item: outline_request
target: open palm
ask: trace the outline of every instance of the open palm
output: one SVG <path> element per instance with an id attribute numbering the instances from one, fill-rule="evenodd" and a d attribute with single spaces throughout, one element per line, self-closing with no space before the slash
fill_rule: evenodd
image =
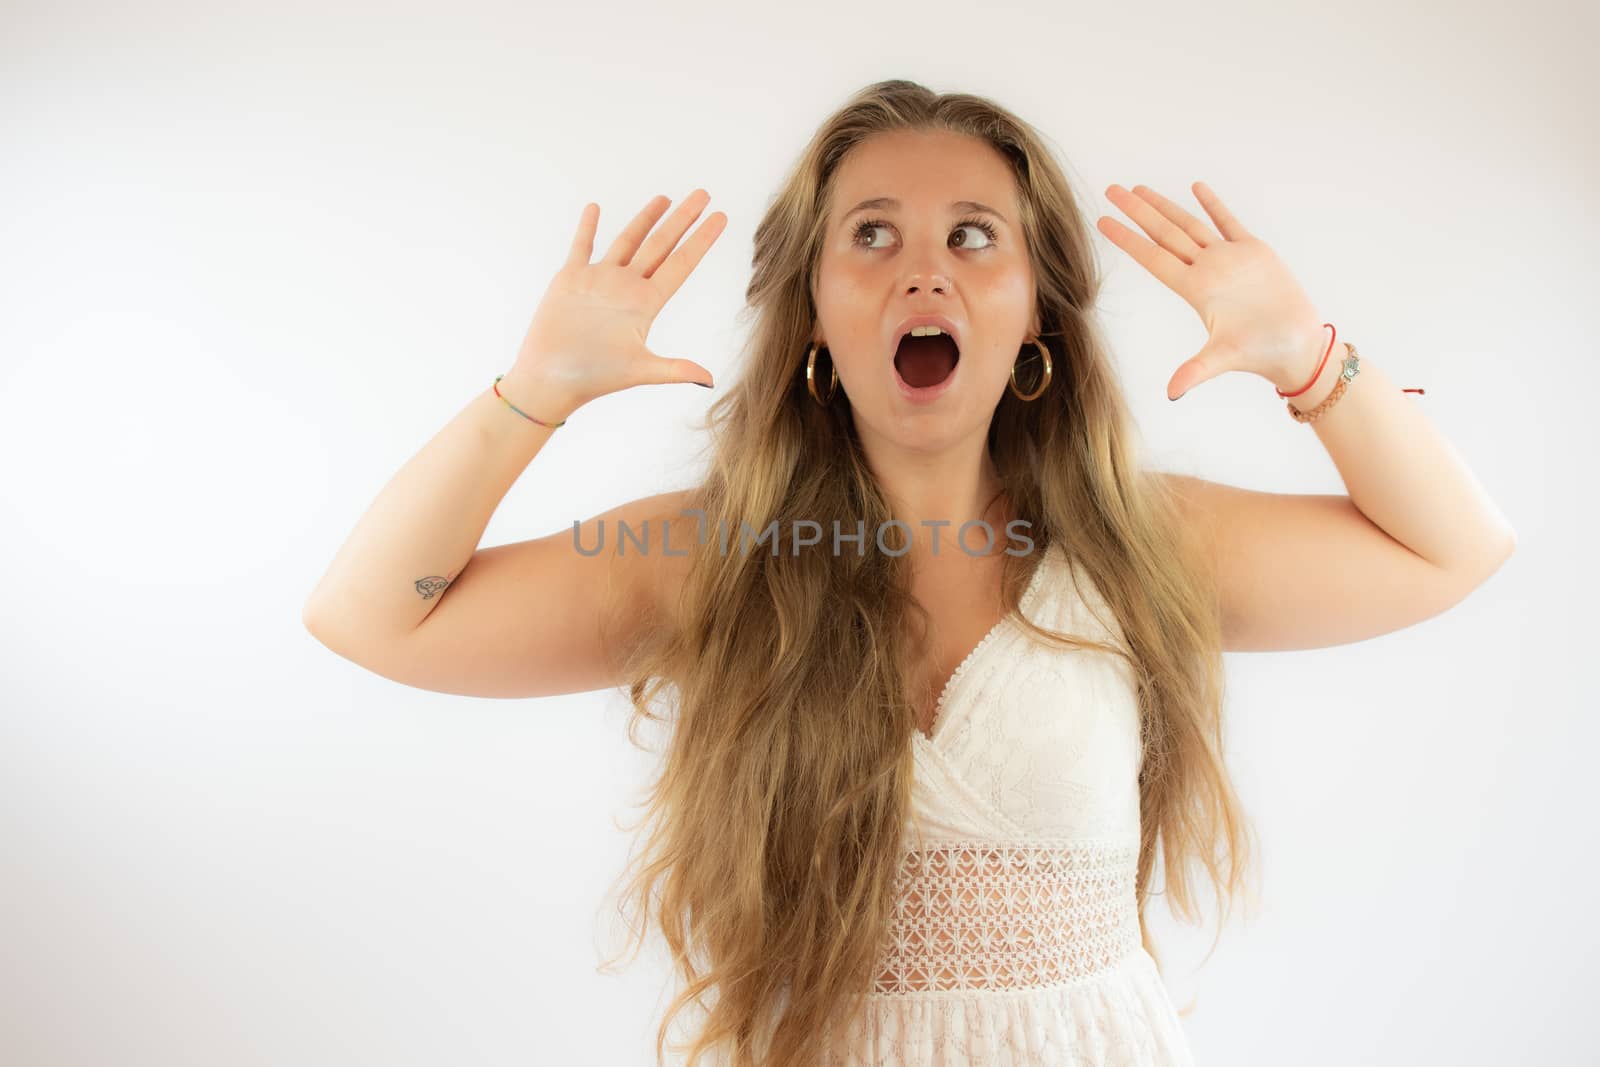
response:
<path id="1" fill-rule="evenodd" d="M 1192 190 L 1215 225 L 1214 229 L 1150 188 L 1138 184 L 1131 193 L 1119 185 L 1110 185 L 1105 194 L 1149 235 L 1149 240 L 1107 215 L 1096 220 L 1099 231 L 1196 310 L 1210 336 L 1199 352 L 1177 368 L 1168 383 L 1167 396 L 1174 399 L 1194 386 L 1228 371 L 1251 371 L 1278 383 L 1304 377 L 1314 368 L 1319 345 L 1328 338 L 1317 310 L 1293 276 L 1269 246 L 1245 229 L 1206 184 L 1196 182 Z"/>

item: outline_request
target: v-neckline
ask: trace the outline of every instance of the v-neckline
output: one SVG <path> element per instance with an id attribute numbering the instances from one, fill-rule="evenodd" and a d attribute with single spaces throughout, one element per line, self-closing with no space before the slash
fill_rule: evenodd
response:
<path id="1" fill-rule="evenodd" d="M 943 685 L 937 698 L 933 716 L 928 731 L 924 732 L 920 725 L 913 727 L 914 738 L 929 746 L 933 746 L 941 731 L 941 727 L 945 720 L 945 709 L 958 684 L 970 667 L 987 647 L 1015 620 L 1009 611 L 985 634 L 960 662 Z M 1019 599 L 1019 608 L 1024 610 L 1028 607 L 1043 575 L 1051 548 L 1046 548 L 1035 566 L 1027 584 Z"/>

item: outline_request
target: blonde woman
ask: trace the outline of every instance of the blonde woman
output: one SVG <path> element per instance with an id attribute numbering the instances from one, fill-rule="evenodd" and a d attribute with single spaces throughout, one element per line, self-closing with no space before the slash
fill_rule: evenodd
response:
<path id="1" fill-rule="evenodd" d="M 1173 399 L 1227 370 L 1266 377 L 1328 449 L 1351 495 L 1277 495 L 1140 468 L 1129 413 L 1093 317 L 1099 283 L 1086 215 L 1037 133 L 988 100 L 889 80 L 864 89 L 819 128 L 757 227 L 747 302 L 754 326 L 741 375 L 711 405 L 709 474 L 694 488 L 632 501 L 572 529 L 518 544 L 477 547 L 492 511 L 558 426 L 596 397 L 638 385 L 713 381 L 705 367 L 648 350 L 650 324 L 721 234 L 727 217 L 714 212 L 684 239 L 710 199 L 697 189 L 667 217 L 667 198 L 653 199 L 593 262 L 598 207 L 591 204 L 512 364 L 398 473 L 357 526 L 306 605 L 306 626 L 333 651 L 391 679 L 440 692 L 530 698 L 622 686 L 637 714 L 670 727 L 627 900 L 665 937 L 685 985 L 657 1031 L 660 1059 L 673 1018 L 692 1008 L 687 1063 L 877 1063 L 1184 1064 L 1191 1060 L 1145 924 L 1158 846 L 1168 904 L 1195 921 L 1196 862 L 1225 902 L 1244 886 L 1251 837 L 1222 759 L 1222 651 L 1327 647 L 1399 630 L 1457 604 L 1511 554 L 1514 533 L 1412 399 L 1335 334 L 1285 268 L 1202 184 L 1194 187 L 1211 225 L 1143 187 L 1106 193 L 1148 236 L 1101 216 L 1101 233 L 1197 309 L 1210 339 L 1168 382 Z"/>

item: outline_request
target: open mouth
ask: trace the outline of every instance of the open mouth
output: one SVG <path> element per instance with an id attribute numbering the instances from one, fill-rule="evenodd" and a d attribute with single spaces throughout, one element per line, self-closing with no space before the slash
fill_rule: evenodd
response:
<path id="1" fill-rule="evenodd" d="M 927 336 L 912 336 L 908 334 L 900 340 L 894 358 L 894 366 L 901 379 L 912 389 L 923 389 L 940 385 L 951 376 L 959 360 L 959 350 L 953 338 L 946 334 Z"/>

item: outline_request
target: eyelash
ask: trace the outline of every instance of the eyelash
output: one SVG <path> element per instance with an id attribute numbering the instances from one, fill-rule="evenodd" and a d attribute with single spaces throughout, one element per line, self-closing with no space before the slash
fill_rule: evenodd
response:
<path id="1" fill-rule="evenodd" d="M 958 222 L 952 231 L 967 226 L 973 226 L 984 232 L 991 244 L 982 249 L 974 249 L 974 251 L 983 251 L 992 246 L 997 239 L 997 230 L 993 225 L 980 218 L 967 218 Z M 852 237 L 852 243 L 859 245 L 863 233 L 877 227 L 890 225 L 887 221 L 880 219 L 869 219 L 862 222 L 855 227 Z M 880 250 L 868 248 L 867 252 Z"/>

